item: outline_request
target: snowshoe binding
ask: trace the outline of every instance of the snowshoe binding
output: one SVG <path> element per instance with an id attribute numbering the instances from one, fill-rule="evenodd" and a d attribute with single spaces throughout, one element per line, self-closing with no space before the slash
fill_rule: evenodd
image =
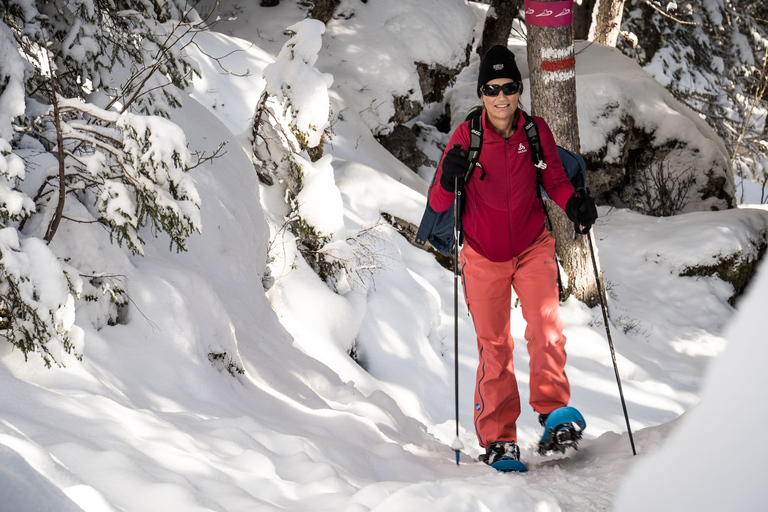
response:
<path id="1" fill-rule="evenodd" d="M 571 448 L 578 449 L 578 443 L 582 436 L 582 432 L 586 427 L 586 423 L 580 412 L 576 409 L 572 407 L 567 406 L 556 409 L 547 415 L 543 414 L 539 416 L 539 421 L 544 427 L 544 433 L 539 443 L 538 453 L 543 455 L 549 452 L 558 451 L 564 454 L 567 448 Z"/>
<path id="2" fill-rule="evenodd" d="M 520 450 L 516 443 L 512 441 L 506 442 L 499 442 L 491 444 L 486 450 L 485 454 L 480 455 L 479 460 L 489 465 L 498 471 L 503 472 L 526 472 L 527 468 L 520 460 Z"/>

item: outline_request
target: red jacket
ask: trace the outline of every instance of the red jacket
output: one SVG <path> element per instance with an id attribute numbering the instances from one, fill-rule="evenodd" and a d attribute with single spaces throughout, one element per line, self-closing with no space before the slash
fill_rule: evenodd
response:
<path id="1" fill-rule="evenodd" d="M 523 128 L 524 122 L 523 116 L 518 116 L 518 126 L 511 138 L 505 139 L 498 134 L 483 114 L 483 142 L 478 164 L 464 190 L 464 211 L 462 219 L 465 241 L 477 252 L 494 262 L 508 261 L 522 253 L 545 230 L 545 216 L 536 189 L 536 169 L 532 162 L 529 144 Z M 533 117 L 538 129 L 547 168 L 541 171 L 544 188 L 550 197 L 563 209 L 574 190 L 563 169 L 554 138 L 545 121 L 539 117 Z M 429 204 L 436 212 L 444 211 L 453 205 L 454 194 L 440 187 L 442 161 L 429 191 Z M 458 142 L 467 151 L 470 144 L 469 122 L 464 122 L 453 132 L 445 152 Z"/>

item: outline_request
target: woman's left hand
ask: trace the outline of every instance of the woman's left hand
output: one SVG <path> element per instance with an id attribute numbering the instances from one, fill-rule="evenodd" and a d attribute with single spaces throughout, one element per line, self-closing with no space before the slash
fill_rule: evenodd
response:
<path id="1" fill-rule="evenodd" d="M 575 231 L 580 234 L 587 234 L 597 218 L 598 215 L 594 199 L 589 196 L 584 189 L 578 189 L 567 202 L 565 211 L 568 217 L 574 224 Z"/>

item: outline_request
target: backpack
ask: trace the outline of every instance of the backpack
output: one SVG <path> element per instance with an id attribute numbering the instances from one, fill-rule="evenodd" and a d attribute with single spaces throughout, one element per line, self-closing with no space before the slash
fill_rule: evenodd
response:
<path id="1" fill-rule="evenodd" d="M 420 246 L 424 246 L 427 241 L 439 252 L 445 256 L 450 256 L 453 250 L 456 239 L 454 232 L 454 208 L 441 212 L 433 211 L 427 200 L 427 204 L 414 241 Z M 521 113 L 524 118 L 524 128 L 531 151 L 532 162 L 537 169 L 537 193 L 542 201 L 549 198 L 542 186 L 541 169 L 545 169 L 547 165 L 544 161 L 542 148 L 537 126 L 531 117 L 521 109 Z M 482 106 L 476 106 L 469 111 L 465 119 L 470 121 L 470 136 L 469 157 L 470 165 L 464 180 L 465 184 L 469 180 L 479 158 L 483 139 L 482 114 Z M 566 174 L 576 190 L 586 189 L 586 163 L 581 156 L 557 145 L 559 156 Z M 459 245 L 463 239 L 463 234 L 460 212 L 458 225 Z M 463 212 L 462 194 L 457 194 L 458 211 Z M 433 184 L 437 174 L 436 171 L 431 184 Z"/>

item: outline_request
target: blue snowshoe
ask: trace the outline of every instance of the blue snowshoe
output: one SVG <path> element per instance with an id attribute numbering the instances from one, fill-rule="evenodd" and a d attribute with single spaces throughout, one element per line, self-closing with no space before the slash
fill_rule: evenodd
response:
<path id="1" fill-rule="evenodd" d="M 519 460 L 520 454 L 519 448 L 515 442 L 510 441 L 508 442 L 499 442 L 491 444 L 486 450 L 485 454 L 480 455 L 479 459 L 492 467 L 498 471 L 503 472 L 525 472 L 529 469 Z"/>
<path id="2" fill-rule="evenodd" d="M 586 427 L 586 423 L 583 417 L 579 411 L 572 407 L 567 406 L 556 409 L 547 415 L 539 415 L 539 421 L 544 427 L 544 432 L 539 444 L 539 453 L 543 455 L 548 452 L 557 451 L 565 453 L 566 449 L 571 447 L 578 450 L 578 443 L 582 436 L 582 432 Z"/>

